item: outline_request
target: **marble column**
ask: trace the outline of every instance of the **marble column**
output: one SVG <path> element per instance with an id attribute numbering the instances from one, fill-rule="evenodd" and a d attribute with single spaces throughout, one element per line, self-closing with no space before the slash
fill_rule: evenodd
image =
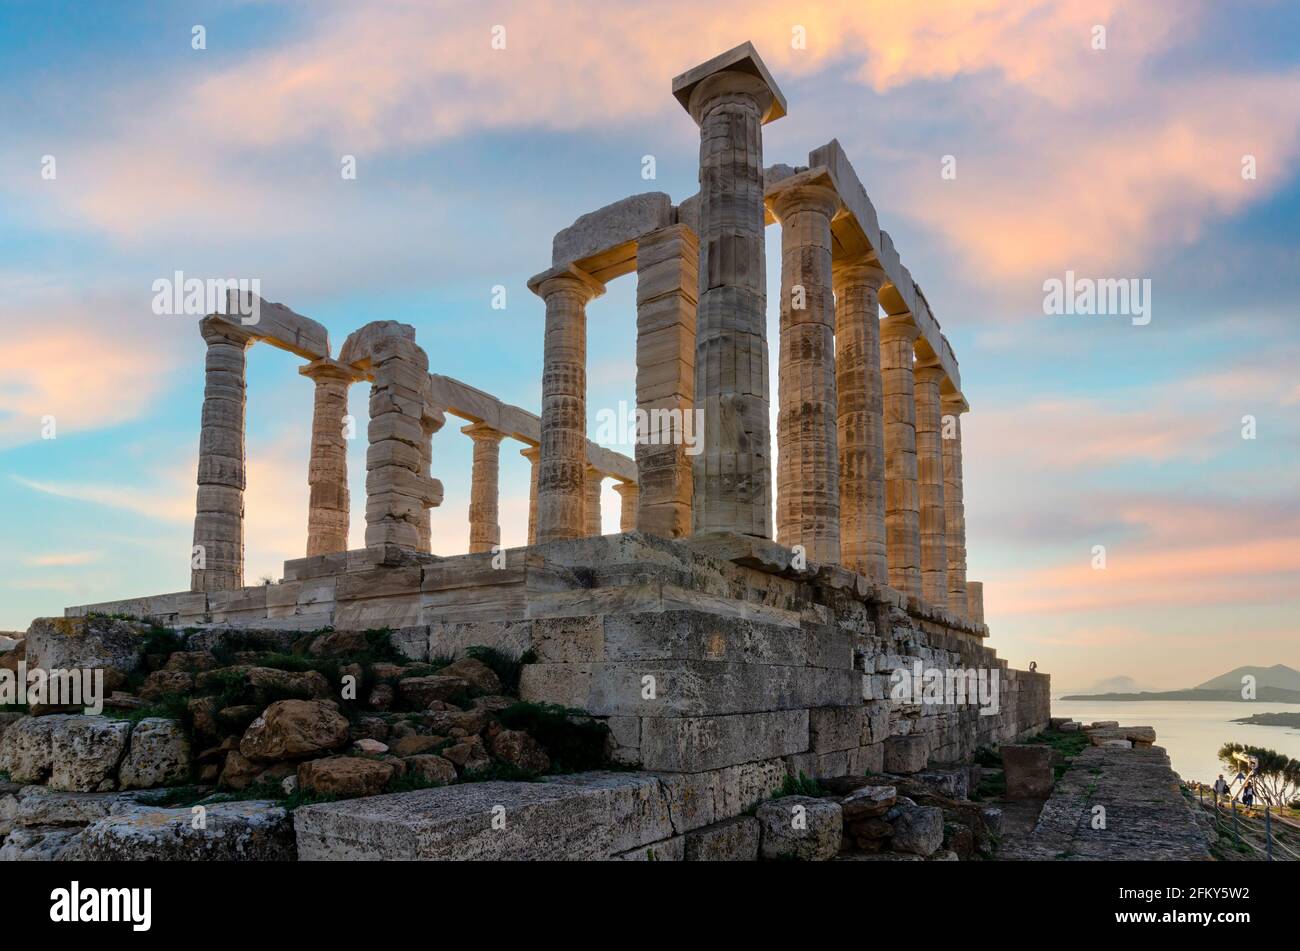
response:
<path id="1" fill-rule="evenodd" d="M 922 597 L 936 607 L 946 607 L 948 598 L 946 516 L 942 438 L 942 415 L 940 386 L 946 375 L 939 366 L 921 366 L 914 369 L 914 388 L 916 403 L 916 448 L 920 512 Z"/>
<path id="2" fill-rule="evenodd" d="M 905 593 L 918 597 L 922 596 L 918 476 L 916 445 L 916 410 L 913 373 L 914 343 L 920 333 L 909 314 L 886 317 L 880 324 L 885 456 L 885 508 L 887 554 L 890 586 Z"/>
<path id="3" fill-rule="evenodd" d="M 836 379 L 838 398 L 838 429 L 841 543 L 842 564 L 875 582 L 889 583 L 885 520 L 885 449 L 878 293 L 886 274 L 878 267 L 857 263 L 835 267 L 834 280 L 836 303 Z"/>
<path id="4" fill-rule="evenodd" d="M 197 475 L 197 494 L 191 565 L 191 591 L 213 592 L 243 587 L 243 539 L 244 491 L 246 486 L 245 455 L 246 352 L 253 338 L 217 316 L 200 321 L 200 330 L 207 345 L 204 394 Z"/>
<path id="5" fill-rule="evenodd" d="M 966 538 L 963 493 L 961 425 L 960 416 L 965 410 L 965 404 L 961 397 L 945 397 L 942 404 L 944 419 L 942 446 L 944 477 L 945 525 L 946 530 L 949 607 L 958 613 L 966 613 L 968 604 L 966 581 Z"/>
<path id="6" fill-rule="evenodd" d="M 536 544 L 537 536 L 538 480 L 539 463 L 541 450 L 539 446 L 530 446 L 519 453 L 530 461 L 530 481 L 528 527 L 528 545 Z"/>
<path id="7" fill-rule="evenodd" d="M 474 423 L 460 430 L 473 440 L 473 451 L 470 504 L 469 510 L 470 532 L 469 553 L 489 552 L 500 545 L 499 502 L 499 464 L 500 444 L 505 435 L 481 423 Z"/>
<path id="8" fill-rule="evenodd" d="M 678 224 L 661 229 L 637 240 L 637 296 L 636 389 L 638 410 L 646 415 L 648 432 L 639 435 L 635 449 L 640 495 L 636 529 L 670 539 L 690 536 L 693 484 L 693 458 L 685 436 L 694 441 L 702 436 L 695 425 L 694 408 L 699 246 L 696 236 L 688 225 Z"/>
<path id="9" fill-rule="evenodd" d="M 307 557 L 347 551 L 350 513 L 350 500 L 347 465 L 347 441 L 344 437 L 344 418 L 348 412 L 348 388 L 358 377 L 355 371 L 332 360 L 321 359 L 299 369 L 299 373 L 313 380 L 315 387 L 308 483 L 309 497 Z"/>
<path id="10" fill-rule="evenodd" d="M 694 533 L 731 532 L 771 538 L 771 480 L 768 357 L 766 334 L 764 170 L 762 152 L 762 124 L 784 114 L 784 100 L 748 43 L 675 78 L 672 90 L 700 128 L 699 283 L 695 352 L 695 405 L 703 411 L 703 451 L 694 459 L 692 517 Z"/>
<path id="11" fill-rule="evenodd" d="M 788 547 L 802 546 L 809 560 L 832 565 L 840 562 L 840 505 L 835 342 L 835 303 L 833 294 L 831 218 L 840 205 L 835 191 L 822 185 L 804 184 L 768 192 L 774 213 L 781 223 L 782 245 L 777 434 L 777 541 Z"/>
<path id="12" fill-rule="evenodd" d="M 976 581 L 967 581 L 967 615 L 973 621 L 980 624 L 985 623 L 983 597 L 983 583 Z"/>
<path id="13" fill-rule="evenodd" d="M 640 488 L 637 483 L 627 482 L 616 482 L 612 488 L 621 496 L 620 525 L 620 532 L 630 532 L 638 530 Z"/>
<path id="14" fill-rule="evenodd" d="M 601 489 L 604 476 L 600 471 L 588 465 L 584 471 L 584 535 L 588 537 L 596 537 L 602 535 L 601 500 Z"/>
<path id="15" fill-rule="evenodd" d="M 603 291 L 603 285 L 580 270 L 571 267 L 551 270 L 531 279 L 528 286 L 546 302 L 546 316 L 543 361 L 541 423 L 541 451 L 538 480 L 537 539 L 538 543 L 582 537 L 586 532 L 584 486 L 587 457 L 586 420 L 586 304 Z"/>

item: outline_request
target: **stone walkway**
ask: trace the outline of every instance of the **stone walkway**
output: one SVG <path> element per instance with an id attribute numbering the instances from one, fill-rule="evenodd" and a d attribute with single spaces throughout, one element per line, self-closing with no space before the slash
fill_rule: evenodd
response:
<path id="1" fill-rule="evenodd" d="M 1005 860 L 1211 860 L 1209 841 L 1191 806 L 1183 796 L 1165 751 L 1159 747 L 1135 748 L 1089 747 L 1074 759 L 1068 772 L 1058 781 L 1030 833 L 1005 835 L 996 857 Z M 1097 805 L 1105 811 L 1094 815 Z"/>

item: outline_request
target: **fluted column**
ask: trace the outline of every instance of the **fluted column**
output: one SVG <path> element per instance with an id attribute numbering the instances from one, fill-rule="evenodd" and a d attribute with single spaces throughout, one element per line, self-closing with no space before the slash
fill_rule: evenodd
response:
<path id="1" fill-rule="evenodd" d="M 920 332 L 908 314 L 888 317 L 881 322 L 881 357 L 885 447 L 886 539 L 890 586 L 918 598 L 922 595 L 917 455 L 916 450 L 916 412 L 913 372 L 913 345 Z"/>
<path id="2" fill-rule="evenodd" d="M 751 48 L 726 54 L 674 79 L 674 92 L 700 127 L 699 278 L 695 355 L 695 405 L 703 411 L 704 449 L 694 460 L 693 527 L 695 533 L 727 531 L 771 538 L 771 482 L 768 362 L 766 332 L 762 124 L 784 112 L 773 108 L 779 98 L 764 69 L 743 71 L 730 66 L 758 61 Z"/>
<path id="3" fill-rule="evenodd" d="M 350 514 L 350 498 L 347 467 L 347 441 L 344 437 L 344 418 L 347 414 L 348 388 L 358 377 L 355 372 L 333 361 L 317 360 L 298 371 L 314 381 L 315 387 L 308 483 L 309 497 L 307 557 L 347 551 Z"/>
<path id="4" fill-rule="evenodd" d="M 886 277 L 882 269 L 855 262 L 834 268 L 836 307 L 836 377 L 838 400 L 838 427 L 841 547 L 843 565 L 881 584 L 889 582 L 885 519 L 885 451 L 878 292 Z"/>
<path id="5" fill-rule="evenodd" d="M 192 556 L 191 591 L 209 592 L 233 589 L 243 586 L 243 530 L 245 471 L 246 352 L 253 338 L 223 320 L 215 317 L 200 321 L 200 331 L 208 346 L 205 364 L 205 384 L 197 475 L 197 494 Z"/>
<path id="6" fill-rule="evenodd" d="M 920 512 L 922 597 L 936 607 L 946 607 L 948 598 L 946 518 L 942 440 L 942 415 L 940 386 L 945 376 L 943 370 L 936 366 L 915 367 L 914 382 L 916 405 L 916 442 Z"/>
<path id="7" fill-rule="evenodd" d="M 547 303 L 543 363 L 541 422 L 541 453 L 538 483 L 537 542 L 583 537 L 586 532 L 584 486 L 587 460 L 586 415 L 586 304 L 603 291 L 603 284 L 572 267 L 549 271 L 532 279 L 528 285 Z"/>
<path id="8" fill-rule="evenodd" d="M 528 527 L 528 545 L 536 544 L 537 538 L 538 481 L 540 453 L 540 446 L 530 446 L 519 453 L 530 461 L 530 481 Z"/>
<path id="9" fill-rule="evenodd" d="M 604 476 L 600 471 L 588 465 L 584 472 L 584 535 L 591 537 L 601 536 L 602 532 L 601 503 L 601 489 Z"/>
<path id="10" fill-rule="evenodd" d="M 616 482 L 612 488 L 621 496 L 620 525 L 620 532 L 630 532 L 638 530 L 638 516 L 640 488 L 637 483 L 627 482 Z"/>
<path id="11" fill-rule="evenodd" d="M 469 553 L 490 552 L 500 544 L 499 505 L 499 450 L 504 434 L 481 423 L 475 423 L 460 430 L 473 440 L 473 454 L 470 505 L 469 510 L 470 532 Z"/>
<path id="12" fill-rule="evenodd" d="M 968 613 L 966 573 L 966 537 L 963 492 L 961 426 L 960 417 L 965 408 L 964 402 L 958 397 L 944 399 L 942 406 L 944 417 L 942 446 L 944 477 L 945 524 L 946 530 L 949 607 L 960 613 Z"/>
<path id="13" fill-rule="evenodd" d="M 840 204 L 833 189 L 816 185 L 802 185 L 769 193 L 774 213 L 781 223 L 782 255 L 778 391 L 777 540 L 785 546 L 802 546 L 811 561 L 833 564 L 840 563 L 840 504 L 838 475 L 836 366 L 834 334 L 835 304 L 833 293 L 831 219 Z"/>
<path id="14" fill-rule="evenodd" d="M 636 245 L 637 293 L 636 389 L 638 410 L 646 415 L 648 432 L 639 435 L 635 450 L 641 501 L 637 510 L 637 530 L 671 539 L 690 535 L 694 460 L 684 437 L 686 431 L 696 441 L 704 435 L 695 428 L 694 407 L 697 297 L 699 292 L 699 241 L 686 224 L 675 224 L 641 237 Z"/>
<path id="15" fill-rule="evenodd" d="M 983 583 L 976 581 L 967 581 L 967 615 L 973 621 L 981 624 L 985 623 L 983 597 Z"/>

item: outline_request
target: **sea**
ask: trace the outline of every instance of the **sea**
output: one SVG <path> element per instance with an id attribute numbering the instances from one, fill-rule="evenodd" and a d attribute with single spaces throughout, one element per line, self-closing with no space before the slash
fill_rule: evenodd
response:
<path id="1" fill-rule="evenodd" d="M 1084 723 L 1102 720 L 1117 720 L 1125 726 L 1146 725 L 1156 730 L 1156 744 L 1167 751 L 1173 768 L 1184 780 L 1212 783 L 1219 773 L 1232 777 L 1218 759 L 1217 752 L 1225 742 L 1234 742 L 1268 748 L 1300 761 L 1300 728 L 1251 725 L 1230 722 L 1253 714 L 1279 712 L 1300 713 L 1300 704 L 1262 702 L 1194 701 L 1158 701 L 1062 700 L 1052 699 L 1051 716 L 1069 717 Z"/>

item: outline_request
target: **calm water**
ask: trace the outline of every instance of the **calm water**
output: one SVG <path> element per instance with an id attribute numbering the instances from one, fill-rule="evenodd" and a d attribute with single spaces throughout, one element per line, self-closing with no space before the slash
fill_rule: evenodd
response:
<path id="1" fill-rule="evenodd" d="M 1217 759 L 1217 750 L 1228 741 L 1271 748 L 1300 761 L 1300 729 L 1285 727 L 1238 724 L 1231 720 L 1258 713 L 1279 712 L 1300 713 L 1299 704 L 1252 702 L 1143 701 L 1133 702 L 1091 701 L 1064 701 L 1053 699 L 1050 713 L 1056 717 L 1070 717 L 1085 723 L 1100 720 L 1117 720 L 1123 725 L 1146 725 L 1155 728 L 1156 744 L 1167 749 L 1174 770 L 1184 779 L 1211 783 L 1220 772 L 1226 772 Z"/>

